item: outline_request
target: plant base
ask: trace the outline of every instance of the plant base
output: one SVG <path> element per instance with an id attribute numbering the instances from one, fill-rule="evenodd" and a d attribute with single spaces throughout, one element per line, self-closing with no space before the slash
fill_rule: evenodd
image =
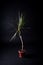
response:
<path id="1" fill-rule="evenodd" d="M 19 50 L 18 53 L 19 58 L 20 58 L 24 57 L 25 53 L 25 50 Z"/>

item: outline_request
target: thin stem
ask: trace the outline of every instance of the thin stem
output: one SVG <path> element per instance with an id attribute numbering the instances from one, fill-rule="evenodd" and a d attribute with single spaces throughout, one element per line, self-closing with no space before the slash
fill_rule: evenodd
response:
<path id="1" fill-rule="evenodd" d="M 23 42 L 21 34 L 21 32 L 19 32 L 19 36 L 22 44 L 22 51 L 23 49 Z"/>

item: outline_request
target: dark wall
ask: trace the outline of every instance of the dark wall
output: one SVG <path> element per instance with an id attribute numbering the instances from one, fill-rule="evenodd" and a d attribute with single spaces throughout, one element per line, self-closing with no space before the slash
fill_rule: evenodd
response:
<path id="1" fill-rule="evenodd" d="M 41 29 L 43 28 L 41 27 L 41 23 L 39 22 L 39 10 L 38 10 L 39 9 L 36 3 L 37 3 L 32 1 L 31 2 L 20 2 L 18 1 L 18 2 L 15 2 L 15 1 L 14 2 L 4 2 L 5 3 L 1 2 L 2 3 L 0 7 L 0 17 L 2 17 L 0 18 L 0 42 L 6 42 L 6 43 L 9 42 L 10 38 L 13 36 L 14 33 L 16 32 L 17 29 L 17 23 L 18 23 L 18 11 L 22 12 L 24 16 L 24 19 L 25 19 L 25 25 L 24 25 L 24 29 L 22 30 L 22 34 L 21 34 L 23 38 L 24 43 L 28 43 L 29 44 L 29 43 L 35 43 L 36 44 L 38 43 L 38 46 L 40 41 L 42 41 L 42 37 L 39 36 L 42 36 L 42 30 Z M 17 42 L 18 41 L 19 42 L 20 39 L 19 39 L 18 34 L 15 40 L 12 40 L 12 42 Z M 26 29 L 26 27 L 28 28 Z M 28 27 L 30 27 L 29 29 Z M 36 43 L 36 42 L 38 42 Z"/>

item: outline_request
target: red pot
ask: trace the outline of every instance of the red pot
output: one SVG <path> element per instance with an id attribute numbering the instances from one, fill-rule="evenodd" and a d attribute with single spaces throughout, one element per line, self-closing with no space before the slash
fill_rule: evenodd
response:
<path id="1" fill-rule="evenodd" d="M 25 51 L 26 50 L 19 50 L 18 53 L 19 58 L 20 58 L 24 57 Z"/>

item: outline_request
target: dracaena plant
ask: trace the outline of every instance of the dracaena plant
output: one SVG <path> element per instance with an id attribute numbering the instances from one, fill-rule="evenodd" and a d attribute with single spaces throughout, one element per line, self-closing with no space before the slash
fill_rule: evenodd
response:
<path id="1" fill-rule="evenodd" d="M 17 30 L 10 40 L 10 43 L 16 36 L 18 32 L 22 45 L 22 51 L 23 49 L 23 41 L 21 33 L 21 29 L 23 28 L 24 24 L 24 17 L 22 13 L 21 14 L 20 16 L 20 11 L 19 14 L 19 19 L 18 26 Z"/>

